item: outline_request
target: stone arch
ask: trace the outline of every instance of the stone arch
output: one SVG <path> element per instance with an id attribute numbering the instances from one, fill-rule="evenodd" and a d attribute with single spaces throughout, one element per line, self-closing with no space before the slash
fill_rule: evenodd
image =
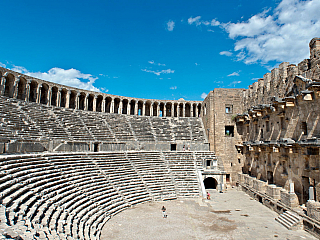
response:
<path id="1" fill-rule="evenodd" d="M 27 80 L 25 78 L 21 77 L 20 78 L 18 84 L 17 99 L 24 100 L 26 99 L 26 90 Z"/>
<path id="2" fill-rule="evenodd" d="M 103 96 L 102 95 L 98 95 L 96 101 L 96 112 L 102 112 L 102 106 Z"/>
<path id="3" fill-rule="evenodd" d="M 294 183 L 294 189 L 295 193 L 297 196 L 299 200 L 299 204 L 303 204 L 303 188 L 301 182 L 296 178 L 292 178 L 292 182 Z"/>
<path id="4" fill-rule="evenodd" d="M 179 103 L 179 110 L 178 117 L 183 117 L 183 103 Z"/>
<path id="5" fill-rule="evenodd" d="M 85 102 L 86 94 L 83 92 L 81 92 L 79 96 L 79 101 L 78 99 L 79 102 L 79 106 L 77 107 L 81 110 L 84 110 L 85 108 Z"/>
<path id="6" fill-rule="evenodd" d="M 38 83 L 35 81 L 31 81 L 30 86 L 29 101 L 32 102 L 37 102 L 37 93 Z"/>
<path id="7" fill-rule="evenodd" d="M 157 116 L 158 115 L 157 110 L 158 102 L 153 102 L 152 106 L 153 110 L 153 116 Z"/>
<path id="8" fill-rule="evenodd" d="M 218 185 L 218 181 L 214 178 L 212 177 L 209 177 L 205 178 L 203 182 L 205 187 L 205 189 L 217 189 Z"/>
<path id="9" fill-rule="evenodd" d="M 75 109 L 76 107 L 77 92 L 75 91 L 71 91 L 69 99 L 70 99 L 69 102 L 69 108 Z"/>
<path id="10" fill-rule="evenodd" d="M 89 111 L 93 111 L 93 105 L 94 95 L 93 94 L 89 94 L 88 99 L 88 106 L 87 110 Z"/>
<path id="11" fill-rule="evenodd" d="M 5 83 L 4 96 L 11 98 L 13 97 L 14 91 L 14 87 L 15 79 L 14 75 L 9 73 L 9 75 L 8 73 L 6 77 L 5 75 Z"/>
<path id="12" fill-rule="evenodd" d="M 167 102 L 166 105 L 166 116 L 168 117 L 172 117 L 172 103 L 171 102 Z"/>
<path id="13" fill-rule="evenodd" d="M 193 107 L 193 112 L 192 117 L 196 117 L 196 110 L 197 106 L 194 102 Z"/>
<path id="14" fill-rule="evenodd" d="M 111 111 L 111 106 L 112 98 L 110 97 L 106 97 L 105 104 L 105 111 L 106 113 L 110 113 Z"/>
<path id="15" fill-rule="evenodd" d="M 122 114 L 128 114 L 128 110 L 129 100 L 127 99 L 123 99 L 122 102 L 123 107 L 122 108 Z"/>
<path id="16" fill-rule="evenodd" d="M 61 90 L 61 98 L 60 107 L 66 107 L 66 103 L 67 93 L 67 88 L 66 90 L 65 88 Z"/>
<path id="17" fill-rule="evenodd" d="M 120 99 L 119 98 L 115 98 L 114 101 L 114 113 L 118 114 L 119 112 L 120 103 Z"/>
<path id="18" fill-rule="evenodd" d="M 103 99 L 102 95 L 98 95 L 97 97 L 96 104 L 96 112 L 102 112 L 102 103 Z"/>
<path id="19" fill-rule="evenodd" d="M 45 104 L 49 103 L 48 102 L 48 94 L 49 86 L 47 84 L 43 83 L 41 87 L 40 96 L 40 103 Z"/>
<path id="20" fill-rule="evenodd" d="M 164 117 L 164 103 L 162 102 L 160 102 L 159 111 L 159 117 Z"/>
<path id="21" fill-rule="evenodd" d="M 190 103 L 186 103 L 185 106 L 185 117 L 191 117 L 191 107 Z"/>
<path id="22" fill-rule="evenodd" d="M 144 102 L 143 104 L 143 101 L 138 101 L 138 115 L 142 116 L 143 106 Z"/>
<path id="23" fill-rule="evenodd" d="M 146 101 L 145 106 L 145 116 L 150 116 L 151 110 L 151 101 Z"/>
<path id="24" fill-rule="evenodd" d="M 198 116 L 195 117 L 199 117 L 201 114 L 201 103 L 199 103 L 197 107 L 198 109 Z"/>
<path id="25" fill-rule="evenodd" d="M 129 104 L 130 104 L 130 115 L 135 115 L 135 105 L 136 101 L 135 100 L 131 100 Z"/>
<path id="26" fill-rule="evenodd" d="M 58 89 L 56 86 L 55 86 L 53 86 L 51 90 L 51 105 L 53 106 L 57 106 Z"/>

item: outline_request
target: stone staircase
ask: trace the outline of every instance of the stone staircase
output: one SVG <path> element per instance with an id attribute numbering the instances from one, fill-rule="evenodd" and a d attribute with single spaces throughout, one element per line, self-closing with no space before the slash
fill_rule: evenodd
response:
<path id="1" fill-rule="evenodd" d="M 286 211 L 280 215 L 276 218 L 274 219 L 277 221 L 287 228 L 287 229 L 292 230 L 299 230 L 303 229 L 303 227 L 302 218 L 298 215 L 291 211 Z"/>

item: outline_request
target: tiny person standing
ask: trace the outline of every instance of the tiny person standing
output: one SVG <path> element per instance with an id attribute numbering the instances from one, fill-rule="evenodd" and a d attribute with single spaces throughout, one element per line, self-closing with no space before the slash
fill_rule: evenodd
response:
<path id="1" fill-rule="evenodd" d="M 163 214 L 163 218 L 166 218 L 167 217 L 166 213 L 166 209 L 164 205 L 161 210 L 162 210 Z"/>
<path id="2" fill-rule="evenodd" d="M 210 194 L 211 193 L 207 192 L 207 200 L 208 200 L 212 199 L 210 198 Z"/>

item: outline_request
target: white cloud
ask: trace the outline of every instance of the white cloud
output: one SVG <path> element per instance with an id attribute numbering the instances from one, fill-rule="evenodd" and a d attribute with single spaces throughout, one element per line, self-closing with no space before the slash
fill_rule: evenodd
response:
<path id="1" fill-rule="evenodd" d="M 6 68 L 6 64 L 4 64 L 0 62 L 0 67 Z"/>
<path id="2" fill-rule="evenodd" d="M 188 20 L 188 24 L 191 25 L 194 23 L 197 25 L 200 25 L 202 23 L 199 21 L 201 18 L 201 16 L 198 16 L 194 18 L 190 17 Z"/>
<path id="3" fill-rule="evenodd" d="M 269 11 L 265 11 L 252 16 L 249 20 L 236 23 L 230 23 L 222 25 L 228 33 L 230 38 L 235 39 L 235 45 L 234 50 L 239 52 L 238 60 L 241 60 L 248 64 L 258 62 L 265 64 L 271 61 L 275 61 L 279 62 L 286 61 L 293 63 L 297 63 L 309 57 L 308 42 L 314 37 L 319 35 L 320 29 L 320 16 L 319 12 L 320 6 L 320 0 L 314 0 L 302 1 L 296 0 L 282 0 L 273 12 Z"/>
<path id="4" fill-rule="evenodd" d="M 201 98 L 204 99 L 207 97 L 207 94 L 203 92 L 201 95 Z"/>
<path id="5" fill-rule="evenodd" d="M 199 66 L 201 64 L 195 63 L 196 66 Z"/>
<path id="6" fill-rule="evenodd" d="M 173 30 L 175 26 L 175 22 L 171 20 L 170 20 L 165 24 L 167 25 L 166 29 L 169 31 L 173 31 Z"/>
<path id="7" fill-rule="evenodd" d="M 169 88 L 172 90 L 176 90 L 177 88 L 177 86 L 173 86 Z"/>
<path id="8" fill-rule="evenodd" d="M 226 76 L 229 76 L 227 77 L 234 76 L 239 76 L 240 74 L 239 73 L 240 71 L 236 72 L 234 72 Z"/>
<path id="9" fill-rule="evenodd" d="M 168 74 L 173 73 L 176 71 L 174 70 L 168 69 L 166 70 L 156 71 L 145 69 L 141 69 L 142 71 L 150 73 L 154 73 L 155 75 L 160 76 L 160 74 Z"/>
<path id="10" fill-rule="evenodd" d="M 229 51 L 222 51 L 218 54 L 228 56 L 232 56 L 233 53 Z"/>
<path id="11" fill-rule="evenodd" d="M 235 87 L 235 85 L 239 84 L 242 82 L 240 81 L 235 81 L 231 82 L 228 86 Z"/>
<path id="12" fill-rule="evenodd" d="M 166 64 L 156 63 L 152 60 L 147 62 L 151 64 L 153 65 L 164 66 L 166 66 Z"/>
<path id="13" fill-rule="evenodd" d="M 96 91 L 100 92 L 100 90 L 94 86 L 93 85 L 98 77 L 94 77 L 90 74 L 86 74 L 82 73 L 78 70 L 74 69 L 69 69 L 67 70 L 55 67 L 56 68 L 52 68 L 47 72 L 31 72 L 26 69 L 26 68 L 19 66 L 14 66 L 11 70 L 24 74 L 37 78 L 60 84 L 69 86 L 86 90 Z"/>
<path id="14" fill-rule="evenodd" d="M 210 26 L 219 26 L 221 23 L 218 21 L 214 19 L 210 21 L 200 21 L 201 17 L 202 16 L 198 16 L 194 18 L 192 17 L 191 16 L 188 20 L 188 24 L 190 25 L 195 24 L 197 26 L 201 25 Z"/>

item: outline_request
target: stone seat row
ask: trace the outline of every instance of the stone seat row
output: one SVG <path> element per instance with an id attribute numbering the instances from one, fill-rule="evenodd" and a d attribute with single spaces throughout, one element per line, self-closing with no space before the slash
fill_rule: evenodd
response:
<path id="1" fill-rule="evenodd" d="M 188 152 L 167 153 L 151 152 L 105 152 L 103 153 L 56 153 L 7 156 L 0 157 L 0 188 L 1 204 L 5 209 L 4 217 L 8 226 L 16 228 L 20 225 L 36 238 L 54 239 L 58 237 L 62 239 L 99 239 L 99 235 L 105 223 L 115 214 L 133 205 L 152 200 L 163 200 L 174 199 L 178 197 L 199 197 L 199 186 L 195 171 L 195 154 Z M 187 168 L 193 168 L 190 172 L 183 168 L 178 169 L 174 167 L 176 158 L 184 162 Z"/>
<path id="2" fill-rule="evenodd" d="M 103 113 L 69 109 L 27 102 L 1 96 L 0 99 L 0 137 L 10 140 L 26 140 L 35 141 L 51 139 L 63 139 L 71 141 L 109 141 L 113 142 L 118 141 L 167 141 L 188 140 L 204 142 L 205 140 L 204 129 L 200 118 L 170 118 L 148 117 Z M 13 136 L 9 138 L 6 136 Z"/>

